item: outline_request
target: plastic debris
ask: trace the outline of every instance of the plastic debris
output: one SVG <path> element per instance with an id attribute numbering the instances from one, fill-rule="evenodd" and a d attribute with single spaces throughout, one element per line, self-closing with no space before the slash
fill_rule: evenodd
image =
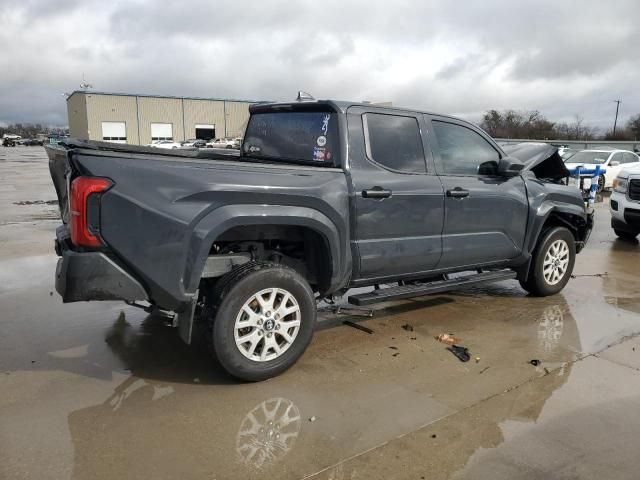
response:
<path id="1" fill-rule="evenodd" d="M 480 357 L 475 357 L 475 362 L 478 363 L 479 363 L 480 359 Z"/>
<path id="2" fill-rule="evenodd" d="M 541 363 L 541 361 L 537 359 L 533 359 L 529 361 L 530 364 L 536 367 L 540 365 Z"/>
<path id="3" fill-rule="evenodd" d="M 462 340 L 458 338 L 453 336 L 453 334 L 449 334 L 443 333 L 441 334 L 433 337 L 438 341 L 449 345 L 452 345 L 457 344 L 462 342 Z"/>
<path id="4" fill-rule="evenodd" d="M 311 422 L 315 422 L 317 419 L 317 417 L 316 416 L 313 416 L 308 419 L 310 423 Z"/>
<path id="5" fill-rule="evenodd" d="M 450 351 L 462 362 L 467 362 L 470 360 L 471 356 L 470 356 L 468 348 L 461 346 L 455 345 L 452 345 L 446 349 Z"/>
<path id="6" fill-rule="evenodd" d="M 342 322 L 344 323 L 343 324 L 362 331 L 369 334 L 373 334 L 375 332 L 371 329 L 363 326 L 353 322 L 346 320 Z"/>
<path id="7" fill-rule="evenodd" d="M 408 323 L 403 325 L 400 327 L 406 331 L 414 331 L 414 327 Z"/>

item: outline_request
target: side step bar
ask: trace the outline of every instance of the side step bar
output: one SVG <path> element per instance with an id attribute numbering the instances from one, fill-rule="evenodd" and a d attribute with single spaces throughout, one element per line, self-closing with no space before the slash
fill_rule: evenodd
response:
<path id="1" fill-rule="evenodd" d="M 348 302 L 359 306 L 368 305 L 381 302 L 408 298 L 447 291 L 483 283 L 488 283 L 516 278 L 516 272 L 509 270 L 501 270 L 478 273 L 471 275 L 425 283 L 412 284 L 386 288 L 377 289 L 370 292 L 354 295 L 348 297 Z"/>

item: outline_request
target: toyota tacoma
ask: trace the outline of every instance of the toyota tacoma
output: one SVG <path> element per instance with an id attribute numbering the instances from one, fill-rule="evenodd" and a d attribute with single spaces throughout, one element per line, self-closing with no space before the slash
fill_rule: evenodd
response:
<path id="1" fill-rule="evenodd" d="M 50 170 L 58 196 L 62 220 L 55 243 L 59 258 L 55 286 L 63 301 L 120 300 L 166 312 L 184 340 L 191 343 L 194 321 L 207 322 L 206 337 L 213 355 L 230 374 L 249 381 L 262 380 L 284 372 L 302 355 L 314 334 L 317 302 L 345 296 L 355 306 L 413 297 L 472 285 L 514 279 L 535 297 L 558 293 L 570 279 L 576 254 L 585 246 L 593 224 L 592 212 L 585 206 L 580 191 L 563 183 L 569 174 L 555 148 L 545 144 L 524 144 L 502 148 L 477 126 L 453 117 L 412 110 L 346 102 L 312 101 L 253 105 L 240 151 L 168 150 L 68 139 L 56 146 L 47 146 Z M 372 287 L 347 294 L 352 287 Z"/>

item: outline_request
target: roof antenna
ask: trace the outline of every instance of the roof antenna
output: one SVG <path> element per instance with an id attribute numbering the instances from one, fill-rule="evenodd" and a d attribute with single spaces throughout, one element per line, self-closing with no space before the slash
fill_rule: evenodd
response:
<path id="1" fill-rule="evenodd" d="M 315 99 L 312 95 L 306 92 L 302 91 L 298 91 L 298 93 L 296 101 L 300 102 L 305 101 L 314 101 Z"/>
<path id="2" fill-rule="evenodd" d="M 85 75 L 83 71 L 83 80 L 81 84 L 80 83 L 80 88 L 85 91 L 89 89 L 93 88 L 93 85 L 89 83 L 85 80 Z"/>

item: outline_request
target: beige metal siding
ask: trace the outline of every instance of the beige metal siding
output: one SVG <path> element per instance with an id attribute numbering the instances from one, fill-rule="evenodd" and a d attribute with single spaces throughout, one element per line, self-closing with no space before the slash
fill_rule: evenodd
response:
<path id="1" fill-rule="evenodd" d="M 250 102 L 207 99 L 156 97 L 85 92 L 73 93 L 67 100 L 70 132 L 73 137 L 95 140 L 102 140 L 102 122 L 122 122 L 126 124 L 127 143 L 145 145 L 151 143 L 151 123 L 168 123 L 172 125 L 173 140 L 180 141 L 195 137 L 195 124 L 211 124 L 215 126 L 215 134 L 218 138 L 243 136 L 248 118 Z"/>
<path id="2" fill-rule="evenodd" d="M 182 103 L 183 99 L 144 97 L 138 97 L 138 102 L 139 116 L 140 144 L 145 145 L 151 143 L 151 123 L 168 123 L 172 124 L 173 139 L 178 142 L 184 140 Z"/>
<path id="3" fill-rule="evenodd" d="M 85 95 L 81 94 L 74 94 L 67 98 L 67 104 L 69 128 L 70 137 L 82 139 L 89 139 L 88 132 L 88 125 Z"/>
<path id="4" fill-rule="evenodd" d="M 213 124 L 215 127 L 215 133 L 217 138 L 225 136 L 224 127 L 224 102 L 220 101 L 193 99 L 184 99 L 185 134 L 187 139 L 195 138 L 195 124 Z"/>
<path id="5" fill-rule="evenodd" d="M 249 118 L 249 107 L 250 103 L 244 102 L 240 102 L 226 101 L 226 114 L 227 116 L 226 127 L 227 132 L 224 136 L 234 138 L 244 136 L 244 132 Z"/>
<path id="6" fill-rule="evenodd" d="M 136 107 L 136 98 L 132 96 L 105 95 L 86 93 L 86 107 L 88 119 L 88 138 L 92 140 L 102 140 L 102 122 L 125 122 L 126 126 L 127 139 L 127 143 L 132 144 L 139 144 L 138 121 Z"/>

